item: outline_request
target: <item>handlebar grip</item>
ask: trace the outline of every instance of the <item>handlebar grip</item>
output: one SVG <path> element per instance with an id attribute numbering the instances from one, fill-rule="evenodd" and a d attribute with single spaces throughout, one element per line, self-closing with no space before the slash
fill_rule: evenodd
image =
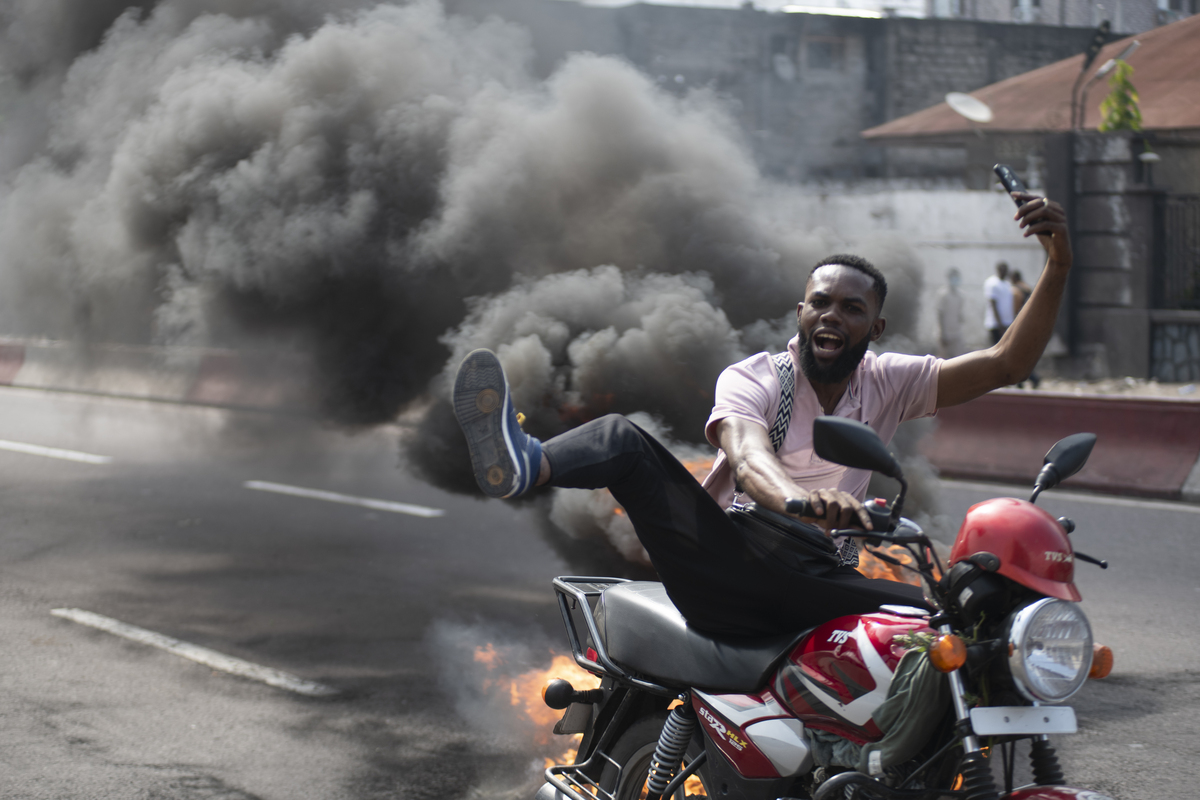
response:
<path id="1" fill-rule="evenodd" d="M 864 505 L 872 524 L 873 530 L 877 532 L 887 531 L 891 523 L 891 512 L 892 510 L 890 506 L 878 506 L 873 502 L 869 502 Z"/>
<path id="2" fill-rule="evenodd" d="M 871 521 L 874 531 L 887 531 L 891 524 L 891 507 L 887 505 L 878 505 L 872 500 L 863 505 Z M 807 499 L 793 499 L 786 500 L 785 507 L 787 513 L 805 517 L 812 517 L 816 516 L 811 504 Z"/>
<path id="3" fill-rule="evenodd" d="M 787 513 L 803 517 L 813 517 L 815 514 L 811 504 L 807 499 L 792 499 L 786 500 L 785 509 Z"/>

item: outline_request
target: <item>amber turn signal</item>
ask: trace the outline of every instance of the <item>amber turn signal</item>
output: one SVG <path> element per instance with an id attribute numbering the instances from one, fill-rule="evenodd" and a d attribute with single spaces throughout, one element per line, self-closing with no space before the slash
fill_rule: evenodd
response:
<path id="1" fill-rule="evenodd" d="M 1092 665 L 1088 674 L 1089 679 L 1102 679 L 1106 677 L 1111 673 L 1114 663 L 1114 658 L 1112 650 L 1108 646 L 1094 642 L 1093 649 L 1093 656 Z"/>
<path id="2" fill-rule="evenodd" d="M 945 634 L 937 638 L 931 645 L 928 652 L 929 659 L 934 667 L 941 672 L 948 673 L 957 670 L 965 663 L 967 654 L 965 645 L 961 638 L 952 634 Z"/>

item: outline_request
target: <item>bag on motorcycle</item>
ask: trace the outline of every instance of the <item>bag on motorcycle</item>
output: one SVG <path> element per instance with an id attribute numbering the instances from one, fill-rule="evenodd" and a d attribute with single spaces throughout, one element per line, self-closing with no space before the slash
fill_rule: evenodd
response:
<path id="1" fill-rule="evenodd" d="M 754 503 L 732 505 L 725 512 L 742 533 L 750 549 L 757 557 L 778 561 L 792 571 L 813 575 L 825 574 L 840 565 L 839 550 L 820 528 L 758 506 Z"/>
<path id="2" fill-rule="evenodd" d="M 951 701 L 948 679 L 945 674 L 936 670 L 924 650 L 912 649 L 903 656 L 894 673 L 887 698 L 872 714 L 872 718 L 885 735 L 879 741 L 865 745 L 862 749 L 857 767 L 858 771 L 874 776 L 881 774 L 887 767 L 894 766 L 914 757 L 931 737 L 948 712 Z"/>

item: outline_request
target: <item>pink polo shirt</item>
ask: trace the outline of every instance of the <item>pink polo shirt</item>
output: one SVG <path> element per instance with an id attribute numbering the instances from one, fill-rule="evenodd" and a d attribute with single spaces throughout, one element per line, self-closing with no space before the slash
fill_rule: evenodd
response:
<path id="1" fill-rule="evenodd" d="M 869 350 L 851 377 L 849 385 L 832 415 L 864 422 L 873 428 L 887 444 L 901 422 L 936 414 L 937 384 L 942 358 L 889 353 L 877 355 Z M 798 336 L 787 344 L 795 365 L 796 385 L 792 416 L 785 440 L 777 454 L 791 478 L 806 489 L 837 488 L 864 499 L 871 472 L 844 467 L 817 457 L 813 451 L 812 421 L 823 413 L 815 392 L 798 365 Z M 721 419 L 738 418 L 757 423 L 770 431 L 782 397 L 779 382 L 768 353 L 761 353 L 724 369 L 717 382 L 714 408 L 705 428 L 707 440 L 718 447 L 715 428 Z M 724 509 L 732 502 L 735 481 L 722 450 L 703 485 Z"/>

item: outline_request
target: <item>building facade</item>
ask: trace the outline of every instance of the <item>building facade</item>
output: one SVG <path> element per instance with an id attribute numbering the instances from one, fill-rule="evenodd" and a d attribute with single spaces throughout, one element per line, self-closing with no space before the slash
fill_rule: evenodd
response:
<path id="1" fill-rule="evenodd" d="M 600 8 L 553 0 L 446 0 L 450 10 L 480 16 L 497 15 L 529 28 L 536 51 L 536 70 L 546 75 L 571 52 L 584 51 L 623 57 L 651 77 L 665 90 L 680 94 L 695 88 L 711 89 L 726 100 L 766 175 L 793 182 L 848 181 L 876 178 L 936 178 L 957 181 L 963 172 L 961 147 L 939 151 L 926 148 L 879 148 L 861 140 L 860 131 L 941 102 L 947 92 L 967 92 L 1082 52 L 1092 39 L 1092 28 L 965 19 L 863 18 L 804 13 L 771 13 L 750 8 L 722 9 L 638 4 L 615 8 Z"/>

